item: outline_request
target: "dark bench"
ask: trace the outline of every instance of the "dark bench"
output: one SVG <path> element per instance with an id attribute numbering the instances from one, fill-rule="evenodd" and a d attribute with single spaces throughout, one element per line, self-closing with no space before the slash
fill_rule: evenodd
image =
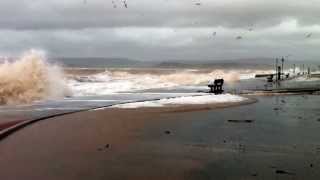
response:
<path id="1" fill-rule="evenodd" d="M 218 94 L 222 94 L 224 90 L 223 91 L 223 87 L 222 89 L 224 83 L 224 79 L 215 79 L 214 82 L 209 83 L 208 86 L 210 89 L 209 93 L 210 92 L 211 93 Z"/>
<path id="2" fill-rule="evenodd" d="M 273 79 L 274 75 L 272 74 L 267 77 L 267 82 L 273 82 Z"/>

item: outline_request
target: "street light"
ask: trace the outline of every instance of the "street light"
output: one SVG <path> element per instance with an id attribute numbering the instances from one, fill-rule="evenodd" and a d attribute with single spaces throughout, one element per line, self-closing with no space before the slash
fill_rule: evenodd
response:
<path id="1" fill-rule="evenodd" d="M 282 63 L 281 72 L 282 76 L 283 74 L 284 70 L 283 72 L 284 64 L 284 57 L 282 57 L 281 61 Z M 283 78 L 282 77 L 282 79 L 283 79 Z"/>

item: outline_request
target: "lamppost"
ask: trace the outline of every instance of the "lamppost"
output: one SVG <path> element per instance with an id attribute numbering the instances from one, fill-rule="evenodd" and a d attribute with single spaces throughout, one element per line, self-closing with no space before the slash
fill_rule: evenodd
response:
<path id="1" fill-rule="evenodd" d="M 284 58 L 283 56 L 281 60 L 282 63 L 281 67 L 281 71 L 282 77 L 283 77 L 284 69 L 283 71 L 284 65 Z M 283 79 L 284 78 L 282 78 L 282 79 Z"/>
<path id="2" fill-rule="evenodd" d="M 279 74 L 278 69 L 278 61 L 279 61 L 277 57 L 276 59 L 276 68 L 275 66 L 276 70 L 276 80 L 278 81 L 279 80 L 278 77 L 278 72 Z"/>

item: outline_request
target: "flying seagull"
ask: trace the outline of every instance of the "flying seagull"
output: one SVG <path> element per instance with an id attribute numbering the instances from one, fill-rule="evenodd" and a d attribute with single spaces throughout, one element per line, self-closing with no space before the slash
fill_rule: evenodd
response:
<path id="1" fill-rule="evenodd" d="M 312 33 L 310 33 L 306 35 L 306 38 L 310 38 L 312 35 Z"/>
<path id="2" fill-rule="evenodd" d="M 125 8 L 128 8 L 128 4 L 127 4 L 126 0 L 124 0 L 123 3 Z"/>
<path id="3" fill-rule="evenodd" d="M 117 6 L 113 0 L 112 1 L 113 8 L 117 8 Z"/>
<path id="4" fill-rule="evenodd" d="M 236 39 L 239 40 L 243 39 L 243 37 L 241 36 L 237 36 Z"/>

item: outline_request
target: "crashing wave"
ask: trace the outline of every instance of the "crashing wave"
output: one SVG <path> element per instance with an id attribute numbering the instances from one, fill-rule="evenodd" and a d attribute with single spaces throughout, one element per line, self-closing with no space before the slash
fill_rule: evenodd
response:
<path id="1" fill-rule="evenodd" d="M 70 94 L 66 84 L 63 72 L 59 66 L 51 64 L 46 60 L 44 53 L 40 51 L 30 50 L 22 56 L 16 60 L 11 62 L 6 61 L 0 65 L 0 104 L 12 104 L 29 103 L 36 100 L 40 100 L 54 98 L 59 98 Z"/>

